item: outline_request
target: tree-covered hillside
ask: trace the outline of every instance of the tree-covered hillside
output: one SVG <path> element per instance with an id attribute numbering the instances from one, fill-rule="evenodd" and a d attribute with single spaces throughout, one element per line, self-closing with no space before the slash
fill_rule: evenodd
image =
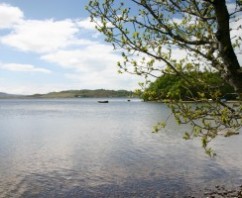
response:
<path id="1" fill-rule="evenodd" d="M 187 72 L 183 76 L 175 74 L 165 74 L 158 78 L 154 82 L 150 83 L 149 87 L 143 92 L 141 97 L 146 101 L 155 100 L 173 99 L 190 100 L 191 98 L 200 99 L 212 99 L 217 100 L 215 99 L 229 93 L 233 92 L 233 88 L 220 77 L 218 73 L 206 72 Z"/>
<path id="2" fill-rule="evenodd" d="M 132 96 L 132 92 L 131 91 L 121 90 L 107 90 L 103 89 L 91 90 L 83 89 L 85 90 L 70 90 L 58 92 L 51 92 L 47 94 L 37 94 L 28 96 L 28 97 L 35 98 L 93 98 L 98 97 L 96 98 L 108 97 L 106 98 L 115 97 L 130 97 Z"/>

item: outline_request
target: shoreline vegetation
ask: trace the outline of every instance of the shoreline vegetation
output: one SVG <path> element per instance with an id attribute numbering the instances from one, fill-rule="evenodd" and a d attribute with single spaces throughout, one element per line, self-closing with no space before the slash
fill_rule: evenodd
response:
<path id="1" fill-rule="evenodd" d="M 101 89 L 91 90 L 87 89 L 83 89 L 81 90 L 69 90 L 57 92 L 52 92 L 45 94 L 22 95 L 9 94 L 0 92 L 0 99 L 49 99 L 68 98 L 134 98 L 135 96 L 134 92 L 125 90 L 111 90 Z"/>

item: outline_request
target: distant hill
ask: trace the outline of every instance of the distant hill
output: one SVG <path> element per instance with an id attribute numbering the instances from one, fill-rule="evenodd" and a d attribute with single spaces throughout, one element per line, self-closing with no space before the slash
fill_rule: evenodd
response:
<path id="1" fill-rule="evenodd" d="M 0 97 L 5 97 L 7 94 L 8 96 L 8 94 L 1 92 L 0 93 Z"/>
<path id="2" fill-rule="evenodd" d="M 0 99 L 4 99 L 17 98 L 21 98 L 26 96 L 21 95 L 9 94 L 1 92 L 0 93 Z"/>
<path id="3" fill-rule="evenodd" d="M 86 90 L 70 90 L 58 92 L 52 92 L 45 94 L 37 94 L 26 96 L 29 98 L 102 98 L 127 97 L 131 97 L 133 94 L 133 92 L 124 90 L 107 90 L 103 89 L 91 90 L 84 89 Z"/>

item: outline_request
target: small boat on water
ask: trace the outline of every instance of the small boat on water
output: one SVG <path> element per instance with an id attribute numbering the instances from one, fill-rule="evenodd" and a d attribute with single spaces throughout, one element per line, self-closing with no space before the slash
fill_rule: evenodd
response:
<path id="1" fill-rule="evenodd" d="M 104 101 L 98 101 L 98 103 L 108 103 L 110 101 L 106 100 Z"/>

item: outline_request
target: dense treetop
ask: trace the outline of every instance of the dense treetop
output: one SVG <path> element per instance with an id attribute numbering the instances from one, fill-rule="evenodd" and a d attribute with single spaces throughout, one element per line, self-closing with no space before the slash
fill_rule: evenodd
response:
<path id="1" fill-rule="evenodd" d="M 145 101 L 156 100 L 161 100 L 163 101 L 167 99 L 170 100 L 179 100 L 188 101 L 192 100 L 197 99 L 197 101 L 207 100 L 209 99 L 215 101 L 221 97 L 228 93 L 233 93 L 234 89 L 220 77 L 218 73 L 210 72 L 188 72 L 184 73 L 186 79 L 189 79 L 190 83 L 184 80 L 184 78 L 179 75 L 173 74 L 165 74 L 155 80 L 154 82 L 150 83 L 149 87 L 142 92 L 141 96 Z"/>

